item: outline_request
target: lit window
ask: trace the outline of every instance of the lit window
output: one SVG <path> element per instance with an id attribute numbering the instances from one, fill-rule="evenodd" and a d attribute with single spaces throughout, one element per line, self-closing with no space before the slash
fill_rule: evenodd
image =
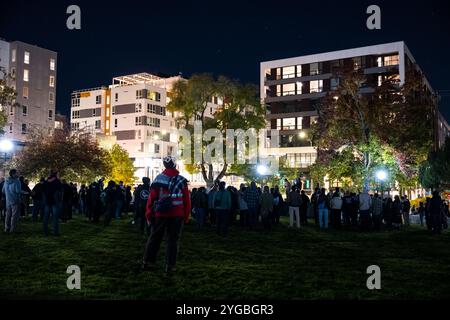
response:
<path id="1" fill-rule="evenodd" d="M 302 67 L 301 65 L 297 65 L 296 68 L 296 77 L 302 77 Z"/>
<path id="2" fill-rule="evenodd" d="M 24 53 L 24 62 L 25 64 L 29 64 L 30 62 L 30 53 L 26 51 Z"/>
<path id="3" fill-rule="evenodd" d="M 378 86 L 381 86 L 383 82 L 383 76 L 379 75 L 378 78 Z"/>
<path id="4" fill-rule="evenodd" d="M 281 85 L 277 85 L 276 90 L 276 96 L 279 96 L 277 97 L 281 96 L 282 92 L 281 91 Z"/>
<path id="5" fill-rule="evenodd" d="M 54 71 L 55 69 L 55 59 L 50 59 L 50 70 Z"/>
<path id="6" fill-rule="evenodd" d="M 282 120 L 281 119 L 277 119 L 277 130 L 282 130 Z"/>
<path id="7" fill-rule="evenodd" d="M 50 87 L 54 87 L 55 83 L 55 78 L 54 76 L 50 76 L 49 79 L 49 85 Z"/>
<path id="8" fill-rule="evenodd" d="M 303 83 L 301 82 L 297 82 L 296 85 L 297 95 L 303 94 L 302 93 Z"/>
<path id="9" fill-rule="evenodd" d="M 24 69 L 23 80 L 23 81 L 28 82 L 29 80 L 29 71 L 28 69 Z"/>
<path id="10" fill-rule="evenodd" d="M 378 57 L 377 60 L 377 65 L 378 67 L 382 67 L 383 65 L 383 61 L 382 57 Z"/>
<path id="11" fill-rule="evenodd" d="M 24 85 L 23 90 L 23 97 L 24 99 L 28 99 L 29 95 L 29 91 L 27 86 L 26 88 Z"/>
<path id="12" fill-rule="evenodd" d="M 296 90 L 295 83 L 291 83 L 287 84 L 284 84 L 283 87 L 283 96 L 295 95 L 296 94 Z"/>
<path id="13" fill-rule="evenodd" d="M 310 82 L 310 93 L 317 93 L 322 92 L 323 88 L 323 80 L 315 80 Z"/>
<path id="14" fill-rule="evenodd" d="M 294 78 L 296 76 L 295 67 L 296 66 L 288 66 L 283 68 L 283 74 L 282 78 L 285 79 L 290 78 Z"/>
<path id="15" fill-rule="evenodd" d="M 49 92 L 49 103 L 52 104 L 54 103 L 54 93 L 53 92 Z"/>
<path id="16" fill-rule="evenodd" d="M 297 129 L 300 130 L 303 128 L 303 117 L 297 117 Z"/>
<path id="17" fill-rule="evenodd" d="M 399 64 L 399 55 L 391 55 L 393 56 L 388 56 L 384 57 L 384 66 L 388 66 L 397 65 Z"/>
<path id="18" fill-rule="evenodd" d="M 27 116 L 27 110 L 28 112 L 27 106 L 23 105 L 22 108 L 22 114 L 23 116 Z"/>
<path id="19" fill-rule="evenodd" d="M 11 62 L 16 62 L 16 49 L 13 49 L 11 53 Z"/>
<path id="20" fill-rule="evenodd" d="M 317 75 L 321 73 L 320 70 L 320 64 L 318 63 L 311 63 L 310 66 L 310 75 Z"/>
<path id="21" fill-rule="evenodd" d="M 295 118 L 285 118 L 284 117 L 283 122 L 282 130 L 295 130 Z"/>

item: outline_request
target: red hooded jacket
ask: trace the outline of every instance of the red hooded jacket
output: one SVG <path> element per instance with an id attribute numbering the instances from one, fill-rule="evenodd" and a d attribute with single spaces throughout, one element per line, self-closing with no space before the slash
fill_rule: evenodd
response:
<path id="1" fill-rule="evenodd" d="M 147 201 L 146 212 L 146 218 L 148 222 L 153 216 L 157 218 L 160 217 L 184 217 L 186 225 L 188 223 L 191 210 L 191 206 L 190 195 L 188 188 L 186 184 L 181 191 L 181 195 L 178 197 L 172 197 L 172 201 L 180 202 L 181 204 L 174 205 L 169 211 L 162 214 L 159 212 L 153 212 L 153 205 L 159 198 L 160 189 L 152 187 L 150 189 L 150 194 Z M 178 170 L 174 169 L 165 169 L 162 174 L 171 177 L 175 176 L 179 174 Z M 169 194 L 169 189 L 162 189 L 164 194 Z"/>

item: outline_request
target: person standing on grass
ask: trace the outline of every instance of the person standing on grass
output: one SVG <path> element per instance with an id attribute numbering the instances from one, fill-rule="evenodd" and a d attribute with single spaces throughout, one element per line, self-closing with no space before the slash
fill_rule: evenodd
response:
<path id="1" fill-rule="evenodd" d="M 274 188 L 273 195 L 273 201 L 274 203 L 272 224 L 274 225 L 278 225 L 280 220 L 281 213 L 283 205 L 283 198 L 279 190 L 279 186 L 278 188 L 277 184 Z"/>
<path id="2" fill-rule="evenodd" d="M 63 204 L 63 192 L 64 194 L 63 186 L 61 182 L 58 178 L 58 174 L 56 171 L 52 171 L 49 177 L 44 184 L 43 193 L 44 191 L 44 203 L 45 207 L 44 212 L 43 227 L 45 236 L 49 234 L 48 227 L 48 223 L 50 218 L 50 214 L 52 215 L 53 229 L 53 234 L 57 236 L 59 235 L 59 219 Z"/>
<path id="3" fill-rule="evenodd" d="M 106 226 L 110 225 L 112 219 L 117 213 L 116 207 L 117 203 L 117 193 L 118 187 L 115 182 L 112 180 L 110 181 L 109 181 L 107 186 L 104 190 L 102 196 L 102 200 L 105 211 L 104 226 Z"/>
<path id="4" fill-rule="evenodd" d="M 44 207 L 43 192 L 43 187 L 45 182 L 45 178 L 43 176 L 40 180 L 40 182 L 36 184 L 32 190 L 31 196 L 32 194 L 33 208 L 32 217 L 33 221 L 37 221 L 39 216 L 42 218 L 43 216 Z"/>
<path id="5" fill-rule="evenodd" d="M 443 216 L 443 212 L 442 201 L 438 191 L 434 190 L 432 194 L 432 197 L 430 201 L 430 207 L 431 225 L 432 233 L 435 234 L 441 234 L 442 228 Z"/>
<path id="6" fill-rule="evenodd" d="M 130 206 L 132 198 L 131 186 L 127 185 L 125 189 L 125 203 L 123 211 L 124 212 L 126 217 L 127 217 L 129 212 L 130 212 Z"/>
<path id="7" fill-rule="evenodd" d="M 241 184 L 238 193 L 239 208 L 240 220 L 240 226 L 243 227 L 247 226 L 247 222 L 248 208 L 247 204 L 244 198 L 246 188 L 244 184 Z"/>
<path id="8" fill-rule="evenodd" d="M 16 231 L 19 218 L 20 214 L 21 196 L 22 190 L 21 184 L 18 177 L 16 169 L 11 169 L 9 173 L 8 179 L 4 182 L 2 192 L 5 196 L 6 212 L 5 223 L 5 227 L 4 231 L 7 233 L 12 233 Z"/>
<path id="9" fill-rule="evenodd" d="M 87 198 L 87 192 L 86 187 L 83 183 L 80 188 L 79 195 L 78 194 L 79 202 L 80 214 L 84 216 L 88 215 L 87 214 L 87 206 L 86 202 Z"/>
<path id="10" fill-rule="evenodd" d="M 261 194 L 260 203 L 260 212 L 262 220 L 263 225 L 265 230 L 269 230 L 271 229 L 273 209 L 274 207 L 274 199 L 272 195 L 269 190 L 269 186 L 264 186 L 262 196 Z"/>
<path id="11" fill-rule="evenodd" d="M 195 213 L 195 218 L 197 223 L 197 227 L 198 229 L 202 229 L 204 225 L 207 210 L 208 206 L 208 201 L 205 187 L 200 187 L 195 194 L 192 199 L 192 204 L 193 210 Z"/>
<path id="12" fill-rule="evenodd" d="M 247 204 L 248 210 L 247 218 L 248 216 L 247 224 L 250 230 L 251 229 L 252 229 L 256 226 L 258 217 L 258 208 L 259 204 L 260 194 L 257 190 L 255 181 L 252 181 L 249 188 L 247 188 L 244 195 L 244 199 Z"/>
<path id="13" fill-rule="evenodd" d="M 343 222 L 344 226 L 348 227 L 350 224 L 350 217 L 352 209 L 352 197 L 350 193 L 351 192 L 346 191 L 344 194 L 344 198 L 343 196 L 342 201 L 343 199 L 342 208 Z"/>
<path id="14" fill-rule="evenodd" d="M 392 208 L 393 202 L 391 197 L 388 197 L 385 202 L 383 208 L 383 218 L 385 223 L 388 228 L 391 228 L 392 226 Z"/>
<path id="15" fill-rule="evenodd" d="M 135 220 L 139 220 L 141 233 L 144 234 L 148 230 L 145 216 L 148 199 L 150 192 L 150 179 L 147 177 L 142 177 L 142 183 L 135 189 L 134 196 L 134 204 L 135 208 L 136 216 Z"/>
<path id="16" fill-rule="evenodd" d="M 358 198 L 359 206 L 359 210 L 361 227 L 361 231 L 369 231 L 371 227 L 371 219 L 370 212 L 372 204 L 372 199 L 368 193 L 366 188 L 365 190 L 359 194 Z"/>
<path id="17" fill-rule="evenodd" d="M 3 220 L 5 216 L 6 208 L 6 200 L 5 196 L 2 191 L 5 183 L 5 179 L 6 178 L 2 177 L 0 179 L 0 218 Z"/>
<path id="18" fill-rule="evenodd" d="M 406 196 L 402 197 L 402 214 L 405 227 L 410 225 L 410 210 L 411 206 L 407 196 L 405 195 Z"/>
<path id="19" fill-rule="evenodd" d="M 401 198 L 397 195 L 395 195 L 394 200 L 392 204 L 392 225 L 394 228 L 394 229 L 398 230 L 401 228 L 402 222 L 402 205 L 400 199 Z"/>
<path id="20" fill-rule="evenodd" d="M 318 218 L 319 228 L 322 229 L 327 229 L 328 227 L 328 206 L 329 208 L 328 198 L 326 194 L 326 191 L 323 187 L 317 197 Z"/>
<path id="21" fill-rule="evenodd" d="M 232 202 L 231 195 L 230 191 L 225 189 L 225 182 L 221 181 L 219 184 L 219 188 L 217 192 L 215 192 L 213 201 L 214 205 L 214 209 L 216 213 L 217 225 L 217 234 L 220 236 L 226 237 L 228 233 L 229 219 L 230 211 L 232 207 Z"/>
<path id="22" fill-rule="evenodd" d="M 289 191 L 287 202 L 288 202 L 289 210 L 289 214 L 290 220 L 289 227 L 292 228 L 294 223 L 294 217 L 295 219 L 297 228 L 300 229 L 300 217 L 299 210 L 302 203 L 301 195 L 299 194 L 298 189 L 295 188 L 297 187 L 292 187 L 290 193 Z"/>
<path id="23" fill-rule="evenodd" d="M 308 209 L 310 206 L 310 200 L 305 191 L 303 190 L 301 190 L 301 198 L 302 200 L 300 208 L 300 221 L 301 225 L 306 225 L 308 222 Z"/>
<path id="24" fill-rule="evenodd" d="M 166 169 L 156 177 L 151 186 L 150 193 L 147 204 L 146 217 L 151 227 L 151 232 L 146 247 L 141 268 L 144 271 L 154 266 L 161 242 L 166 233 L 167 236 L 167 244 L 165 270 L 166 275 L 170 276 L 175 269 L 179 243 L 183 225 L 188 223 L 191 210 L 190 194 L 188 189 L 187 180 L 181 176 L 176 168 L 175 159 L 170 156 L 163 157 L 163 163 Z"/>
<path id="25" fill-rule="evenodd" d="M 218 182 L 216 181 L 212 187 L 210 189 L 207 195 L 208 197 L 208 219 L 211 226 L 215 225 L 216 223 L 216 214 L 214 208 L 214 203 L 213 201 L 215 192 L 217 192 L 218 188 Z"/>
<path id="26" fill-rule="evenodd" d="M 425 208 L 423 202 L 420 202 L 419 205 L 418 212 L 421 226 L 423 227 L 424 225 L 423 220 L 424 222 L 425 212 Z"/>
<path id="27" fill-rule="evenodd" d="M 341 213 L 343 202 L 343 201 L 340 195 L 340 191 L 337 187 L 334 192 L 330 201 L 331 213 L 331 219 L 333 228 L 338 229 L 340 229 L 341 225 Z"/>
<path id="28" fill-rule="evenodd" d="M 371 209 L 372 215 L 372 219 L 374 226 L 375 231 L 380 231 L 382 216 L 383 208 L 383 204 L 381 199 L 378 194 L 376 192 L 372 200 L 372 205 Z"/>
<path id="29" fill-rule="evenodd" d="M 90 201 L 91 207 L 90 211 L 92 220 L 95 224 L 99 222 L 100 213 L 102 212 L 102 204 L 100 198 L 101 193 L 103 190 L 103 178 L 98 181 L 99 182 L 94 182 L 90 185 L 89 189 L 90 197 Z"/>

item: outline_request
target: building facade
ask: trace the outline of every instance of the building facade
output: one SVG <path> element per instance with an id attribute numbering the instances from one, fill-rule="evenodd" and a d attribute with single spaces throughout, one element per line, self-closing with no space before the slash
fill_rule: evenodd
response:
<path id="1" fill-rule="evenodd" d="M 328 93 L 337 89 L 340 80 L 337 74 L 344 70 L 361 70 L 366 78 L 366 85 L 359 90 L 363 94 L 371 94 L 388 77 L 398 78 L 401 86 L 405 83 L 407 67 L 415 65 L 415 60 L 404 42 L 396 42 L 384 44 L 284 59 L 262 62 L 260 66 L 260 95 L 268 110 L 266 118 L 270 129 L 278 129 L 280 134 L 280 148 L 273 149 L 273 153 L 286 158 L 289 165 L 307 172 L 309 166 L 316 161 L 316 149 L 312 144 L 311 137 L 311 126 L 318 119 L 317 106 Z M 434 92 L 427 80 L 423 79 L 425 93 L 435 96 Z"/>
<path id="2" fill-rule="evenodd" d="M 136 168 L 135 176 L 139 179 L 146 176 L 151 179 L 164 170 L 162 158 L 167 155 L 176 155 L 178 137 L 176 120 L 179 114 L 166 111 L 170 98 L 170 92 L 174 83 L 183 79 L 179 76 L 165 78 L 146 73 L 140 73 L 112 78 L 112 85 L 95 88 L 74 91 L 72 95 L 71 116 L 71 130 L 83 130 L 95 135 L 99 141 L 103 141 L 105 136 L 113 136 L 115 142 L 128 152 Z M 210 117 L 215 113 L 217 105 L 211 102 L 206 111 L 206 116 Z M 182 174 L 188 175 L 191 182 L 203 181 L 199 175 L 190 175 L 186 172 Z"/>
<path id="3" fill-rule="evenodd" d="M 11 75 L 8 78 L 8 85 L 12 86 L 17 92 L 16 101 L 16 106 L 7 106 L 8 121 L 5 129 L 5 138 L 11 140 L 17 145 L 23 145 L 28 139 L 30 131 L 34 129 L 47 131 L 50 134 L 54 128 L 56 97 L 57 67 L 57 53 L 53 51 L 33 45 L 18 41 L 9 42 L 0 40 L 0 65 Z M 0 74 L 1 77 L 6 75 Z"/>

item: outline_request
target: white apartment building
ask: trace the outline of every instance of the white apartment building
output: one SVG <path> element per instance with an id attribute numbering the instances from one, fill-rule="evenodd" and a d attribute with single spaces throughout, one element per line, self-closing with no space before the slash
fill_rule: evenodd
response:
<path id="1" fill-rule="evenodd" d="M 176 129 L 176 119 L 178 115 L 167 111 L 166 106 L 170 100 L 168 96 L 174 83 L 183 78 L 179 76 L 164 78 L 146 73 L 141 73 L 112 78 L 112 85 L 89 89 L 79 90 L 72 92 L 71 125 L 72 130 L 85 130 L 98 137 L 105 136 L 113 136 L 116 142 L 128 152 L 137 169 L 135 175 L 139 180 L 146 175 L 153 180 L 163 169 L 162 158 L 167 155 L 176 155 L 178 137 Z M 204 182 L 199 174 L 189 175 L 181 165 L 179 170 L 194 184 Z M 215 113 L 217 106 L 212 100 L 206 111 L 206 116 L 211 117 Z"/>

